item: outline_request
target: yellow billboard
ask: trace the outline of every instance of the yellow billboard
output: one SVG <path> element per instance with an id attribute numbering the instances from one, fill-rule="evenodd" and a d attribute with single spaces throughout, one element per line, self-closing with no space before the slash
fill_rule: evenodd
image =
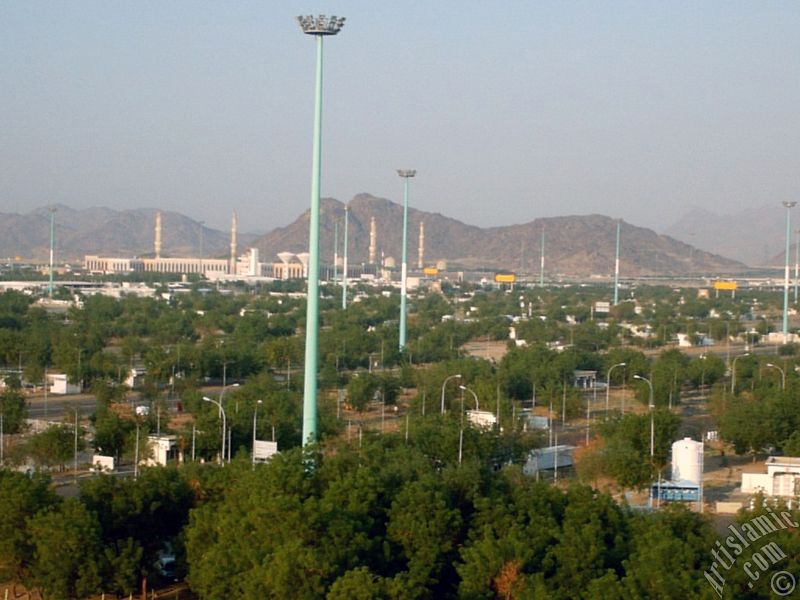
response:
<path id="1" fill-rule="evenodd" d="M 714 290 L 728 290 L 733 291 L 737 289 L 737 281 L 714 281 Z"/>
<path id="2" fill-rule="evenodd" d="M 495 273 L 495 282 L 500 283 L 512 283 L 516 282 L 516 275 L 512 273 Z"/>
<path id="3" fill-rule="evenodd" d="M 423 270 L 424 275 L 429 276 L 436 276 L 438 273 L 438 269 L 434 267 L 425 267 Z"/>

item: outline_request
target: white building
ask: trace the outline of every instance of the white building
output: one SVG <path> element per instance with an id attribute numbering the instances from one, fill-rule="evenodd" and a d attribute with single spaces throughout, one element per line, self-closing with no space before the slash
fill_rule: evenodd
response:
<path id="1" fill-rule="evenodd" d="M 129 372 L 124 382 L 127 387 L 131 389 L 138 389 L 142 385 L 143 385 L 146 373 L 145 369 L 132 368 Z"/>
<path id="2" fill-rule="evenodd" d="M 742 473 L 742 492 L 753 494 L 761 492 L 767 496 L 774 496 L 789 497 L 800 496 L 800 457 L 780 457 L 770 456 L 766 461 L 767 473 Z"/>
<path id="3" fill-rule="evenodd" d="M 60 373 L 48 373 L 47 376 L 48 385 L 50 386 L 50 393 L 57 395 L 66 395 L 77 394 L 81 391 L 80 386 L 69 382 L 66 374 Z"/>
<path id="4" fill-rule="evenodd" d="M 152 453 L 152 457 L 145 460 L 144 463 L 148 466 L 165 466 L 178 459 L 177 439 L 175 435 L 148 435 L 148 446 Z"/>
<path id="5" fill-rule="evenodd" d="M 492 428 L 497 422 L 497 418 L 492 412 L 479 410 L 467 410 L 467 417 L 470 423 L 480 428 Z"/>

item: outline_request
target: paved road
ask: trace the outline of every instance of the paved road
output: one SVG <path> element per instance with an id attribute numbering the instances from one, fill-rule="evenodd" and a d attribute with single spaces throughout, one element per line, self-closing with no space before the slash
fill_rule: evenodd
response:
<path id="1" fill-rule="evenodd" d="M 86 416 L 94 412 L 96 407 L 96 400 L 93 395 L 85 394 L 80 395 L 66 396 L 57 396 L 49 395 L 46 401 L 43 396 L 31 397 L 27 398 L 27 405 L 28 417 L 34 419 L 49 419 L 60 420 L 67 414 L 72 414 L 76 406 L 82 415 Z"/>

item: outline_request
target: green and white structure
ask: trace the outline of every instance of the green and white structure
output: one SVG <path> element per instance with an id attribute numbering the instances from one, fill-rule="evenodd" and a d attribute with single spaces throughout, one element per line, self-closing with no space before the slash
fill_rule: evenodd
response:
<path id="1" fill-rule="evenodd" d="M 319 240 L 320 218 L 321 141 L 322 107 L 323 37 L 335 35 L 342 29 L 345 19 L 334 16 L 318 16 L 298 16 L 297 21 L 303 32 L 316 38 L 315 110 L 314 116 L 311 201 L 309 232 L 306 332 L 302 441 L 304 446 L 315 443 L 317 439 L 317 374 L 318 352 L 319 310 L 319 273 L 320 257 Z"/>
<path id="2" fill-rule="evenodd" d="M 542 227 L 541 242 L 540 268 L 539 283 L 539 287 L 544 287 L 544 279 L 545 257 L 545 232 L 544 227 Z"/>
<path id="3" fill-rule="evenodd" d="M 54 280 L 54 242 L 55 220 L 55 216 L 56 208 L 52 206 L 49 210 L 50 214 L 50 238 L 49 261 L 49 276 L 48 295 L 51 300 L 53 296 Z"/>
<path id="4" fill-rule="evenodd" d="M 620 241 L 621 221 L 618 219 L 616 230 L 616 242 L 615 265 L 614 297 L 613 306 L 618 305 L 619 297 L 619 277 L 620 255 Z"/>
<path id="5" fill-rule="evenodd" d="M 396 171 L 404 180 L 403 228 L 402 239 L 401 287 L 400 325 L 399 323 L 399 349 L 402 353 L 406 346 L 406 341 L 407 325 L 406 321 L 407 311 L 407 266 L 408 204 L 409 179 L 416 175 L 416 170 L 400 169 Z"/>
<path id="6" fill-rule="evenodd" d="M 342 284 L 342 308 L 343 310 L 347 308 L 347 297 L 348 275 L 348 238 L 349 216 L 349 207 L 345 205 L 344 228 L 343 257 Z"/>
<path id="7" fill-rule="evenodd" d="M 791 230 L 791 220 L 790 216 L 792 208 L 796 205 L 796 201 L 784 201 L 783 205 L 786 209 L 786 237 L 785 260 L 784 296 L 783 317 L 783 344 L 788 343 L 788 311 L 789 289 L 789 261 Z"/>

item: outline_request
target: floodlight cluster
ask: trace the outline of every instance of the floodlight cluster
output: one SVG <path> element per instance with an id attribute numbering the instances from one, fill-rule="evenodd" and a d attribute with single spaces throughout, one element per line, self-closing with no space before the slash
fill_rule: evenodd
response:
<path id="1" fill-rule="evenodd" d="M 414 177 L 416 174 L 416 170 L 406 170 L 398 169 L 397 172 L 399 176 L 404 177 Z"/>
<path id="2" fill-rule="evenodd" d="M 345 21 L 344 17 L 320 15 L 316 16 L 310 15 L 305 16 L 300 16 L 296 17 L 297 21 L 304 33 L 312 35 L 335 35 L 340 31 Z"/>

